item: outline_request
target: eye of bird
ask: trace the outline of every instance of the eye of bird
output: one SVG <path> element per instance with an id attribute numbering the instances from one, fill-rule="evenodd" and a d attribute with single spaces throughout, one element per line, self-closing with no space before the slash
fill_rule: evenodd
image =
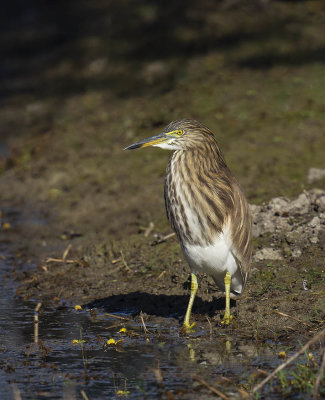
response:
<path id="1" fill-rule="evenodd" d="M 179 136 L 183 135 L 184 131 L 183 133 L 183 130 L 178 130 L 177 133 Z"/>

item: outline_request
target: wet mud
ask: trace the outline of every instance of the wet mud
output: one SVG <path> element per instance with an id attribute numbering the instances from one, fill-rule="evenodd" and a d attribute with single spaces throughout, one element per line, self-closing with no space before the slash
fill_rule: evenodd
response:
<path id="1" fill-rule="evenodd" d="M 211 386 L 232 399 L 248 398 L 257 384 L 325 326 L 324 224 L 325 220 L 324 139 L 324 34 L 325 10 L 321 2 L 218 2 L 204 10 L 195 2 L 165 6 L 137 2 L 131 7 L 97 1 L 72 7 L 53 6 L 56 18 L 36 0 L 30 8 L 12 16 L 12 24 L 2 24 L 6 35 L 2 42 L 6 63 L 3 71 L 5 93 L 1 95 L 0 188 L 1 339 L 0 364 L 3 398 L 86 398 L 206 399 L 217 398 Z M 189 270 L 165 216 L 163 197 L 164 175 L 169 153 L 156 149 L 146 149 L 129 154 L 121 149 L 135 141 L 160 132 L 170 120 L 194 116 L 209 126 L 216 136 L 229 165 L 246 192 L 254 219 L 254 255 L 245 294 L 231 303 L 234 320 L 228 327 L 221 324 L 225 302 L 210 276 L 199 276 L 199 289 L 191 315 L 196 329 L 188 334 L 181 330 L 189 295 Z M 318 341 L 259 392 L 260 399 L 311 398 L 325 345 Z M 35 343 L 34 316 L 38 302 L 39 334 Z M 155 44 L 168 27 L 168 33 L 159 49 Z M 318 393 L 324 396 L 324 377 Z M 122 30 L 120 20 L 128 22 Z"/>

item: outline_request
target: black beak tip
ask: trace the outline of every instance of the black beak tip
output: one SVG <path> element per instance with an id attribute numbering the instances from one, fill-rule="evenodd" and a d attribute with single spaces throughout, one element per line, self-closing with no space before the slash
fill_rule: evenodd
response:
<path id="1" fill-rule="evenodd" d="M 135 144 L 130 145 L 123 149 L 124 150 L 131 150 L 141 147 L 141 144 L 139 144 L 135 143 Z"/>

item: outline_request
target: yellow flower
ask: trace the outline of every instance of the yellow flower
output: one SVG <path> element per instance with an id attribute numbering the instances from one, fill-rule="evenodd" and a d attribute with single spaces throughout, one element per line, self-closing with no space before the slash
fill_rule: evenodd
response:
<path id="1" fill-rule="evenodd" d="M 75 305 L 74 309 L 75 307 L 75 310 L 82 310 L 82 306 L 78 305 Z"/>
<path id="2" fill-rule="evenodd" d="M 72 339 L 72 344 L 80 344 L 80 345 L 86 342 L 84 341 L 86 340 L 81 339 L 77 340 L 79 339 L 74 339 L 73 341 Z"/>
<path id="3" fill-rule="evenodd" d="M 107 340 L 106 344 L 109 345 L 110 345 L 114 344 L 115 346 L 116 342 L 112 337 L 111 339 Z"/>
<path id="4" fill-rule="evenodd" d="M 278 357 L 283 359 L 287 357 L 287 355 L 285 351 L 281 351 L 278 353 Z"/>
<path id="5" fill-rule="evenodd" d="M 127 396 L 131 393 L 129 391 L 125 390 L 126 391 L 120 390 L 119 389 L 116 393 L 117 396 Z"/>
<path id="6" fill-rule="evenodd" d="M 5 229 L 10 229 L 11 227 L 10 223 L 6 222 L 5 223 L 4 222 L 2 226 L 3 228 L 4 229 L 7 230 Z"/>
<path id="7" fill-rule="evenodd" d="M 127 331 L 128 330 L 124 327 L 120 329 L 119 332 L 120 333 L 126 333 Z"/>

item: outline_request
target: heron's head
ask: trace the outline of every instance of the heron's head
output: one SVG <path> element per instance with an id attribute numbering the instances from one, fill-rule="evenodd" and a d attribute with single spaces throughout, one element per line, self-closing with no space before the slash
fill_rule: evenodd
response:
<path id="1" fill-rule="evenodd" d="M 186 150 L 195 148 L 204 145 L 207 141 L 212 140 L 214 141 L 214 137 L 210 130 L 198 121 L 189 119 L 180 120 L 174 121 L 167 125 L 163 132 L 159 134 L 137 142 L 125 148 L 125 150 L 130 150 L 152 146 L 154 147 L 158 147 L 169 150 Z"/>

